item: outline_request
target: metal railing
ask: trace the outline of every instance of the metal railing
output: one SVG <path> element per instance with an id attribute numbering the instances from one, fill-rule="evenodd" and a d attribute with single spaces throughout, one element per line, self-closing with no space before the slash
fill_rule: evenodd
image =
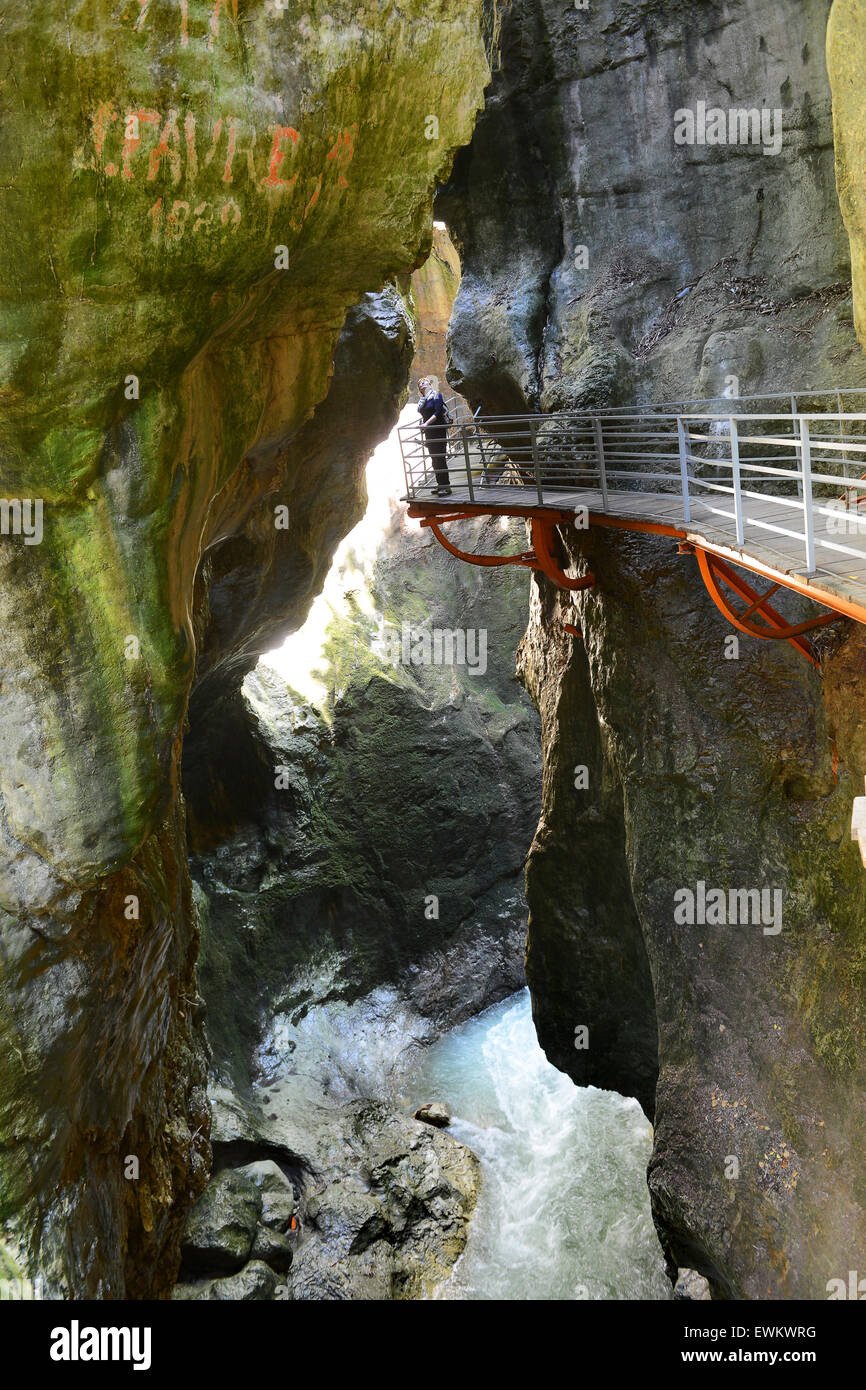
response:
<path id="1" fill-rule="evenodd" d="M 666 495 L 679 500 L 682 523 L 715 527 L 743 550 L 748 527 L 768 542 L 773 535 L 798 541 L 806 574 L 815 573 L 818 549 L 866 558 L 866 391 L 793 393 L 717 403 L 679 402 L 674 405 L 601 410 L 591 413 L 486 417 L 457 421 L 447 430 L 447 464 L 451 491 L 473 505 L 488 502 L 503 510 L 512 494 L 501 495 L 501 488 L 521 488 L 521 505 L 566 507 L 583 493 L 592 495 L 591 510 L 621 514 L 626 496 L 628 515 L 641 515 L 635 493 L 648 493 L 646 516 L 651 519 Z M 437 485 L 431 456 L 419 426 L 402 426 L 400 432 L 408 501 L 434 501 Z M 785 401 L 785 410 L 746 411 L 742 406 Z M 857 396 L 861 410 L 831 409 L 848 401 Z"/>

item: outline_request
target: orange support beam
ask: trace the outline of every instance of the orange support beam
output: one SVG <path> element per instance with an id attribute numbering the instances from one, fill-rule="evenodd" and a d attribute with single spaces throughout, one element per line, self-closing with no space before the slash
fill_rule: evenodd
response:
<path id="1" fill-rule="evenodd" d="M 481 567 L 522 566 L 543 572 L 556 586 L 569 591 L 580 591 L 593 586 L 594 578 L 591 574 L 580 578 L 573 578 L 565 574 L 554 555 L 556 513 L 527 510 L 521 514 L 531 519 L 533 550 L 514 555 L 500 556 L 481 555 L 463 551 L 449 541 L 442 530 L 442 524 L 485 514 L 482 510 L 440 512 L 422 511 L 410 508 L 410 515 L 420 516 L 422 526 L 428 527 L 442 546 L 450 553 L 462 561 Z M 574 515 L 567 513 L 560 519 L 571 521 Z"/>
<path id="2" fill-rule="evenodd" d="M 741 631 L 763 640 L 787 640 L 814 665 L 818 665 L 810 646 L 802 634 L 838 620 L 839 615 L 835 613 L 825 614 L 796 625 L 789 624 L 767 601 L 770 596 L 779 587 L 776 583 L 768 593 L 760 595 L 721 559 L 695 547 L 696 556 L 707 591 L 719 609 L 733 625 Z M 738 612 L 722 592 L 720 581 L 739 597 L 749 602 L 750 606 L 743 612 Z M 752 621 L 752 615 L 766 620 L 760 623 Z"/>
<path id="3" fill-rule="evenodd" d="M 762 640 L 786 640 L 815 666 L 817 661 L 804 634 L 846 617 L 866 625 L 866 608 L 791 574 L 780 575 L 759 561 L 705 541 L 674 525 L 631 518 L 618 518 L 590 512 L 589 524 L 661 536 L 679 541 L 681 553 L 695 554 L 708 594 L 727 620 L 742 632 Z M 565 574 L 555 555 L 555 526 L 574 523 L 575 512 L 550 508 L 465 504 L 447 509 L 438 505 L 412 503 L 407 513 L 431 529 L 439 542 L 459 560 L 485 567 L 519 565 L 542 572 L 557 586 L 572 593 L 594 586 L 593 574 L 576 579 Z M 485 516 L 519 517 L 531 521 L 533 550 L 510 556 L 486 556 L 463 552 L 446 538 L 441 527 L 448 522 Z M 782 586 L 828 608 L 832 611 L 798 624 L 789 624 L 768 601 Z M 771 580 L 771 587 L 762 595 L 737 573 L 733 565 Z M 736 608 L 722 586 L 747 604 L 742 611 Z M 577 637 L 578 631 L 566 624 L 566 630 Z"/>

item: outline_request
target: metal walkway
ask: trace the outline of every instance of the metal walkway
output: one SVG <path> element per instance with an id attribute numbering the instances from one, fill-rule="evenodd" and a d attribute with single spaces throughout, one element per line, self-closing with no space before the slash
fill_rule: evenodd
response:
<path id="1" fill-rule="evenodd" d="M 570 414 L 458 418 L 446 433 L 450 496 L 441 495 L 420 426 L 402 426 L 399 430 L 410 515 L 421 520 L 451 552 L 474 564 L 528 564 L 568 590 L 592 586 L 592 575 L 573 579 L 559 567 L 556 525 L 604 526 L 671 537 L 683 552 L 695 554 L 711 596 L 731 623 L 756 637 L 787 640 L 814 661 L 805 633 L 845 616 L 866 624 L 866 390 L 800 393 Z M 482 515 L 522 516 L 532 520 L 533 549 L 517 556 L 475 556 L 450 544 L 442 528 L 450 521 Z M 781 587 L 809 597 L 830 611 L 795 625 L 785 620 L 768 602 Z M 760 575 L 771 587 L 759 594 L 739 571 Z"/>

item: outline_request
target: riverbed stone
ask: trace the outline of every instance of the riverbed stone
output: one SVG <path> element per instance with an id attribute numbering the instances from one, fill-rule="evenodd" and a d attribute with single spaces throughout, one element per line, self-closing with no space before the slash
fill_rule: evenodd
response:
<path id="1" fill-rule="evenodd" d="M 417 1298 L 429 1292 L 442 1280 L 465 1245 L 469 1220 L 477 1198 L 481 1167 L 475 1154 L 443 1132 L 395 1113 L 381 1102 L 356 1102 L 342 1110 L 345 1139 L 337 1172 L 315 1184 L 307 1204 L 307 1216 L 316 1233 L 298 1248 L 292 1272 L 292 1294 L 295 1299 Z"/>
<path id="2" fill-rule="evenodd" d="M 446 1106 L 440 1102 L 433 1102 L 422 1105 L 414 1113 L 415 1119 L 440 1128 L 447 1127 L 451 1122 L 451 1116 Z"/>
<path id="3" fill-rule="evenodd" d="M 711 1301 L 711 1294 L 707 1279 L 693 1270 L 680 1268 L 672 1297 L 678 1301 Z"/>
<path id="4" fill-rule="evenodd" d="M 265 1225 L 260 1225 L 257 1230 L 251 1251 L 252 1260 L 263 1261 L 279 1272 L 286 1273 L 291 1266 L 294 1254 L 293 1246 L 288 1237 L 279 1231 Z"/>

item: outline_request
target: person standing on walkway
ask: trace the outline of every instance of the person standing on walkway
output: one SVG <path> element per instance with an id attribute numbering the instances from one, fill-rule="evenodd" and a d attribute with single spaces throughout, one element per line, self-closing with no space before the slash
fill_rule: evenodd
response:
<path id="1" fill-rule="evenodd" d="M 442 394 L 438 390 L 434 382 L 427 378 L 422 378 L 419 382 L 420 399 L 418 409 L 421 417 L 422 429 L 426 446 L 431 458 L 438 486 L 433 491 L 434 495 L 441 496 L 451 495 L 450 478 L 447 463 L 447 427 L 449 422 L 447 410 Z"/>

